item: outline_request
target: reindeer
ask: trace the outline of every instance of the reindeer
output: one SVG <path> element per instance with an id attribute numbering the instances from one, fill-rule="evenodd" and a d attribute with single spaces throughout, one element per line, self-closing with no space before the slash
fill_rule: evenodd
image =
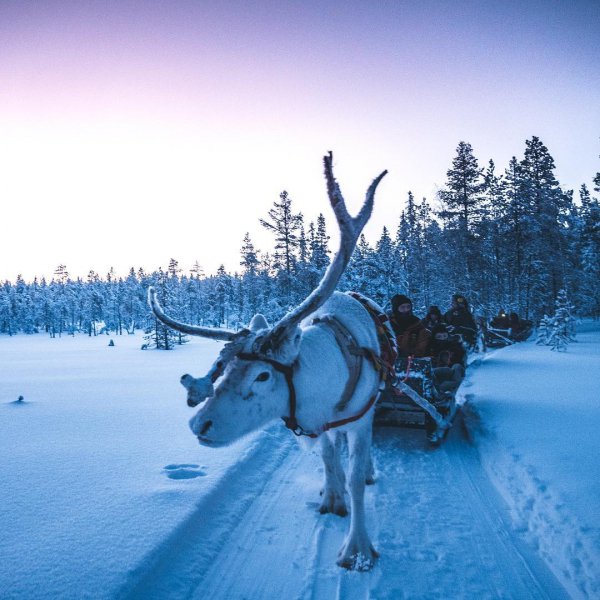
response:
<path id="1" fill-rule="evenodd" d="M 188 406 L 202 405 L 190 422 L 191 429 L 202 445 L 213 447 L 226 445 L 280 417 L 294 434 L 311 438 L 320 444 L 325 476 L 320 512 L 347 516 L 345 494 L 346 478 L 342 465 L 337 437 L 345 432 L 348 444 L 349 462 L 350 527 L 338 556 L 337 565 L 352 570 L 371 570 L 378 555 L 371 542 L 365 524 L 364 494 L 365 484 L 373 482 L 373 468 L 370 456 L 373 410 L 381 382 L 381 370 L 377 364 L 380 348 L 374 321 L 363 304 L 350 295 L 334 291 L 352 255 L 357 239 L 372 212 L 376 188 L 388 171 L 382 172 L 368 188 L 365 201 L 357 217 L 349 216 L 339 185 L 333 175 L 331 152 L 323 158 L 328 195 L 341 233 L 339 249 L 316 289 L 299 305 L 271 327 L 262 314 L 255 315 L 246 329 L 235 331 L 183 324 L 167 316 L 158 303 L 155 292 L 151 287 L 148 294 L 149 304 L 158 319 L 175 330 L 227 342 L 207 375 L 197 379 L 187 374 L 180 379 L 182 384 L 188 391 Z"/>

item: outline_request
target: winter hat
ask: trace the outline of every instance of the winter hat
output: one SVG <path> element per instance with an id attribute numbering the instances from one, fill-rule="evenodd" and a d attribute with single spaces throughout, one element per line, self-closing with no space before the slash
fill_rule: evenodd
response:
<path id="1" fill-rule="evenodd" d="M 454 294 L 452 298 L 457 304 L 464 306 L 468 306 L 466 299 L 463 295 L 459 294 Z"/>
<path id="2" fill-rule="evenodd" d="M 396 312 L 399 306 L 403 304 L 410 304 L 412 308 L 412 303 L 411 299 L 406 296 L 402 294 L 398 294 L 393 296 L 391 300 L 392 312 Z"/>
<path id="3" fill-rule="evenodd" d="M 440 320 L 441 318 L 441 311 L 439 307 L 434 305 L 433 305 L 429 307 L 427 314 L 428 316 L 431 315 L 435 314 Z"/>

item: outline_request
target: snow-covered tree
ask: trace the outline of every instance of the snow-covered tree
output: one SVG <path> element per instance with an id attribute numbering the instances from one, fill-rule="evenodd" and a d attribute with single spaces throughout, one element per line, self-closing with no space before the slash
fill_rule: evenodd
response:
<path id="1" fill-rule="evenodd" d="M 570 302 L 567 296 L 566 290 L 563 289 L 559 291 L 556 303 L 556 310 L 552 322 L 552 330 L 549 337 L 549 341 L 552 350 L 559 351 L 565 351 L 569 343 L 575 340 L 575 320 L 572 315 L 573 306 Z"/>
<path id="2" fill-rule="evenodd" d="M 292 212 L 292 200 L 286 190 L 280 193 L 279 202 L 275 201 L 268 214 L 268 220 L 260 218 L 260 222 L 262 226 L 273 233 L 275 237 L 275 252 L 273 256 L 283 284 L 283 291 L 289 304 L 291 300 L 291 286 L 293 271 L 297 257 L 296 253 L 299 243 L 299 236 L 301 225 L 301 216 Z"/>
<path id="3" fill-rule="evenodd" d="M 461 141 L 457 148 L 456 155 L 452 162 L 452 168 L 447 171 L 446 187 L 437 193 L 443 207 L 439 214 L 444 224 L 445 234 L 448 246 L 447 276 L 452 286 L 464 290 L 472 298 L 474 289 L 473 275 L 475 271 L 475 258 L 479 256 L 479 240 L 474 234 L 475 227 L 482 217 L 483 187 L 482 171 L 469 143 Z"/>
<path id="4" fill-rule="evenodd" d="M 541 319 L 538 325 L 537 331 L 536 344 L 539 345 L 547 345 L 550 338 L 553 326 L 553 319 L 547 315 L 544 315 Z"/>
<path id="5" fill-rule="evenodd" d="M 150 322 L 145 332 L 143 349 L 154 349 L 169 350 L 173 349 L 176 343 L 179 343 L 178 333 L 167 327 L 155 317 L 152 315 Z M 163 307 L 177 318 L 177 311 L 172 309 L 172 303 L 173 299 L 171 293 L 172 289 L 168 280 L 168 274 L 160 269 L 153 284 L 156 290 L 159 301 Z"/>

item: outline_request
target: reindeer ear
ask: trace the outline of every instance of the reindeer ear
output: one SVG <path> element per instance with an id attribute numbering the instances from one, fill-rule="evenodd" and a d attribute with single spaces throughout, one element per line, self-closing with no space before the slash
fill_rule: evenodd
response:
<path id="1" fill-rule="evenodd" d="M 269 328 L 269 325 L 265 317 L 261 314 L 256 314 L 252 319 L 248 327 L 250 331 L 255 332 Z"/>

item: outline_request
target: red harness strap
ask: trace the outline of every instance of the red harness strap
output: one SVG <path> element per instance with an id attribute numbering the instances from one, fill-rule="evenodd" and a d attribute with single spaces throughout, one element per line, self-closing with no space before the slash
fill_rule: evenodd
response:
<path id="1" fill-rule="evenodd" d="M 369 401 L 365 407 L 357 414 L 353 416 L 343 419 L 327 423 L 321 428 L 321 432 L 325 432 L 331 429 L 339 427 L 358 420 L 364 416 L 377 400 L 377 394 L 375 394 Z M 317 437 L 319 434 L 313 434 L 309 437 Z"/>
<path id="2" fill-rule="evenodd" d="M 258 360 L 266 362 L 272 365 L 275 369 L 284 374 L 289 390 L 289 409 L 290 415 L 282 418 L 286 427 L 292 431 L 297 436 L 304 436 L 312 438 L 316 438 L 323 433 L 330 430 L 358 420 L 364 416 L 374 404 L 377 399 L 378 394 L 374 395 L 360 412 L 350 417 L 326 423 L 316 432 L 309 432 L 303 429 L 298 423 L 296 417 L 296 395 L 295 388 L 293 384 L 293 365 L 285 365 L 267 357 L 253 353 L 239 353 L 238 358 L 251 361 Z"/>
<path id="3" fill-rule="evenodd" d="M 297 436 L 305 436 L 314 439 L 319 437 L 323 433 L 335 428 L 340 427 L 358 420 L 362 418 L 369 410 L 377 400 L 377 394 L 372 397 L 364 408 L 358 413 L 350 417 L 326 423 L 316 432 L 308 432 L 296 423 L 294 415 L 294 421 L 296 424 L 296 428 L 291 428 L 286 418 L 283 419 L 287 427 Z"/>

